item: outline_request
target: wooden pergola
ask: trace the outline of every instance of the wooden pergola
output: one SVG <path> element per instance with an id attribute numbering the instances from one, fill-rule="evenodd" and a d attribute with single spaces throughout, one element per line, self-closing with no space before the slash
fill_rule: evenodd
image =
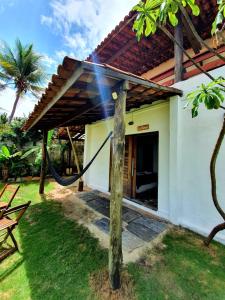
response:
<path id="1" fill-rule="evenodd" d="M 52 82 L 50 82 L 45 92 L 24 126 L 24 130 L 37 129 L 43 130 L 43 141 L 42 164 L 40 183 L 40 193 L 44 193 L 44 186 L 46 163 L 46 151 L 44 146 L 47 141 L 47 134 L 48 130 L 58 127 L 77 126 L 82 126 L 114 115 L 113 148 L 113 160 L 112 164 L 110 214 L 110 238 L 109 261 L 109 268 L 110 280 L 113 288 L 118 288 L 120 284 L 120 272 L 122 261 L 122 242 L 121 233 L 122 223 L 121 212 L 123 193 L 123 176 L 125 133 L 125 114 L 128 110 L 152 103 L 159 100 L 168 100 L 170 96 L 178 95 L 182 95 L 182 91 L 174 88 L 162 86 L 153 82 L 136 75 L 122 71 L 105 64 L 100 64 L 84 61 L 80 61 L 65 57 L 62 64 L 58 68 L 58 74 L 52 76 Z"/>
<path id="2" fill-rule="evenodd" d="M 129 82 L 129 86 L 127 91 L 126 104 L 126 110 L 137 108 L 145 104 L 150 104 L 156 101 L 166 99 L 174 95 L 181 95 L 181 91 L 177 89 L 160 85 L 136 75 L 117 69 L 106 64 L 97 64 L 85 61 L 80 61 L 65 57 L 62 64 L 58 66 L 57 75 L 52 75 L 52 79 L 37 105 L 36 104 L 34 110 L 30 115 L 24 127 L 25 131 L 32 128 L 37 129 L 47 130 L 58 127 L 74 126 L 78 127 L 113 115 L 115 102 L 112 98 L 112 93 L 119 91 L 123 81 Z"/>

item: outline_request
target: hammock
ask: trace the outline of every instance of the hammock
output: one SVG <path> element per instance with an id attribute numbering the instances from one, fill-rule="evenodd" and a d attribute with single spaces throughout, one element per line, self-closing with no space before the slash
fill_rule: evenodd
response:
<path id="1" fill-rule="evenodd" d="M 67 186 L 72 184 L 82 177 L 83 175 L 89 168 L 94 161 L 97 156 L 111 136 L 112 136 L 112 132 L 111 131 L 99 149 L 96 153 L 91 160 L 79 174 L 75 174 L 75 175 L 68 178 L 64 178 L 59 175 L 56 171 L 51 162 L 49 154 L 46 146 L 45 145 L 46 154 L 49 170 L 56 182 L 63 186 Z"/>

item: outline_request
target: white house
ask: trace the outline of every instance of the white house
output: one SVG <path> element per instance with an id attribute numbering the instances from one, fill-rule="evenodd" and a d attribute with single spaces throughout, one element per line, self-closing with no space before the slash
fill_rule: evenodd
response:
<path id="1" fill-rule="evenodd" d="M 208 77 L 200 72 L 191 61 L 184 57 L 182 81 L 174 83 L 174 58 L 173 43 L 160 32 L 149 38 L 138 43 L 132 28 L 134 12 L 131 12 L 106 38 L 83 63 L 66 57 L 58 69 L 58 74 L 52 76 L 52 81 L 25 125 L 25 129 L 36 128 L 44 131 L 56 127 L 85 125 L 85 135 L 84 166 L 89 162 L 113 127 L 113 105 L 112 99 L 100 107 L 100 100 L 101 88 L 108 85 L 110 92 L 123 79 L 128 77 L 138 94 L 132 95 L 132 88 L 127 101 L 126 122 L 126 137 L 123 180 L 124 194 L 124 202 L 168 220 L 174 224 L 183 226 L 204 235 L 208 235 L 212 228 L 223 221 L 213 204 L 211 196 L 209 165 L 213 149 L 223 122 L 224 114 L 223 110 L 209 111 L 202 107 L 197 118 L 192 119 L 190 107 L 185 108 L 187 102 L 186 97 L 187 93 L 194 90 L 201 84 L 209 81 Z M 84 177 L 85 183 L 91 188 L 110 193 L 110 175 L 112 156 L 111 145 L 108 141 L 102 151 Z M 201 67 L 215 77 L 224 76 L 225 72 L 225 63 L 205 48 L 201 48 L 184 28 L 184 47 Z M 204 40 L 213 47 L 216 42 L 210 37 L 211 25 L 216 13 L 216 0 L 203 0 L 201 4 L 201 15 L 194 20 L 197 29 Z M 225 210 L 225 145 L 223 145 L 217 164 L 218 196 L 221 205 Z M 225 231 L 221 231 L 215 238 L 225 244 Z M 217 45 L 216 51 L 224 56 L 225 52 L 225 45 Z M 100 70 L 109 77 L 98 80 L 98 73 L 96 69 Z M 183 96 L 169 96 L 179 94 L 176 89 L 183 90 Z M 151 80 L 161 85 L 156 86 L 151 82 L 143 79 Z M 141 105 L 143 98 L 146 104 Z M 101 65 L 96 65 L 96 59 Z M 97 85 L 101 80 L 101 87 Z M 169 86 L 177 88 L 172 90 Z M 105 104 L 107 108 L 104 115 Z"/>
<path id="2" fill-rule="evenodd" d="M 181 89 L 183 93 L 182 97 L 177 96 L 164 101 L 158 101 L 130 111 L 126 112 L 126 142 L 124 180 L 124 202 L 166 219 L 175 224 L 183 226 L 204 235 L 208 235 L 212 228 L 223 221 L 212 203 L 209 166 L 211 157 L 224 117 L 224 111 L 208 111 L 202 107 L 197 118 L 192 119 L 191 112 L 191 107 L 187 107 L 186 94 L 195 89 L 201 84 L 209 81 L 208 77 L 197 70 L 190 61 L 184 59 L 183 65 L 185 69 L 184 80 L 174 84 L 174 60 L 170 53 L 172 45 L 168 49 L 169 41 L 160 33 L 148 40 L 144 40 L 137 45 L 133 39 L 134 34 L 128 21 L 132 16 L 131 12 L 119 25 L 96 49 L 94 53 L 101 63 L 109 63 L 114 66 L 141 75 L 146 78 Z M 90 187 L 105 192 L 110 192 L 110 176 L 111 152 L 109 142 L 85 176 L 85 183 Z M 85 126 L 85 140 L 84 165 L 88 162 L 113 126 L 113 118 L 108 118 Z M 215 77 L 223 76 L 225 72 L 224 62 L 220 60 L 204 48 L 195 54 L 193 50 L 189 49 L 189 53 L 208 71 Z M 207 43 L 213 45 L 214 41 L 210 37 L 210 21 L 213 17 L 212 12 L 209 18 L 208 6 L 214 9 L 216 1 L 203 1 L 203 10 L 197 27 L 203 37 L 208 38 Z M 223 145 L 217 164 L 218 194 L 221 206 L 225 209 L 225 145 Z M 220 232 L 215 238 L 225 244 L 225 232 Z M 225 47 L 221 44 L 216 51 L 225 54 Z M 187 37 L 184 43 L 188 46 Z M 91 56 L 87 59 L 92 60 Z"/>

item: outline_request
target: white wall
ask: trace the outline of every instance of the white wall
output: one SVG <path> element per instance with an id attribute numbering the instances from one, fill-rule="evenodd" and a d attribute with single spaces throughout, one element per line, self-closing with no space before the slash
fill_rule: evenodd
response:
<path id="1" fill-rule="evenodd" d="M 186 102 L 186 94 L 194 89 L 203 82 L 209 82 L 208 78 L 204 75 L 200 75 L 174 85 L 184 91 L 184 96 L 179 100 L 173 99 L 170 103 L 170 111 L 175 110 L 171 115 L 170 126 L 177 118 L 178 126 L 177 136 L 172 140 L 178 149 L 178 156 L 170 157 L 171 172 L 178 175 L 171 179 L 170 189 L 173 183 L 177 187 L 173 190 L 174 194 L 170 192 L 170 206 L 171 210 L 170 217 L 173 222 L 177 223 L 196 231 L 207 236 L 213 227 L 223 221 L 214 207 L 211 196 L 210 179 L 209 167 L 211 157 L 219 132 L 221 128 L 224 114 L 224 110 L 212 111 L 208 111 L 202 107 L 199 112 L 199 116 L 192 120 L 190 108 L 184 109 Z M 225 210 L 225 142 L 221 150 L 217 165 L 218 195 L 221 205 Z M 215 77 L 225 74 L 225 66 L 210 73 Z M 216 236 L 218 240 L 225 243 L 225 232 L 223 231 Z M 175 172 L 174 164 L 179 166 Z"/>
<path id="2" fill-rule="evenodd" d="M 218 135 L 221 127 L 224 113 L 222 110 L 214 111 L 210 111 L 201 107 L 198 118 L 192 119 L 191 115 L 191 107 L 184 109 L 186 102 L 186 94 L 194 89 L 203 82 L 209 81 L 205 75 L 199 75 L 192 78 L 174 85 L 184 91 L 184 97 L 172 97 L 169 103 L 156 104 L 147 108 L 141 109 L 133 113 L 134 126 L 126 126 L 126 134 L 137 134 L 137 125 L 150 124 L 150 129 L 144 132 L 159 131 L 159 195 L 158 199 L 159 205 L 158 212 L 152 212 L 171 221 L 175 224 L 179 224 L 183 226 L 191 229 L 206 236 L 214 226 L 223 221 L 215 209 L 211 198 L 210 189 L 210 180 L 209 167 L 211 155 Z M 85 176 L 85 180 L 86 184 L 93 188 L 106 192 L 108 191 L 109 178 L 109 166 L 110 144 L 109 141 Z M 112 118 L 111 119 L 86 126 L 85 155 L 84 162 L 88 162 L 95 153 L 113 126 Z M 225 209 L 225 142 L 224 144 L 217 165 L 218 191 L 221 206 Z M 221 68 L 211 72 L 214 76 L 220 76 L 225 73 L 225 67 Z M 225 243 L 225 231 L 218 234 L 216 239 Z M 132 118 L 132 114 L 127 114 L 126 119 L 126 125 Z"/>
<path id="3" fill-rule="evenodd" d="M 128 113 L 126 116 L 126 135 L 159 131 L 159 171 L 158 210 L 157 212 L 151 211 L 154 213 L 167 219 L 169 215 L 169 102 L 164 102 L 162 103 L 153 105 L 150 107 L 140 109 L 132 113 Z M 109 170 L 110 148 L 110 143 L 108 142 L 101 152 L 98 157 L 85 176 L 85 183 L 92 188 L 107 192 L 109 187 Z M 85 155 L 85 163 L 87 163 L 95 153 L 109 132 L 113 127 L 113 122 L 111 118 L 110 120 L 98 122 L 94 124 L 86 126 Z M 145 124 L 149 124 L 149 130 L 138 132 L 136 127 Z M 134 125 L 129 126 L 128 123 L 133 117 Z"/>

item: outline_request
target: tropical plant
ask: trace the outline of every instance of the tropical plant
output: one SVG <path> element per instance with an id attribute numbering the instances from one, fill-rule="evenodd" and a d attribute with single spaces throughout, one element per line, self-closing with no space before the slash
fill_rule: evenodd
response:
<path id="1" fill-rule="evenodd" d="M 198 16 L 200 12 L 198 5 L 196 5 L 195 0 L 148 0 L 144 1 L 141 1 L 133 7 L 133 10 L 139 12 L 133 26 L 139 41 L 143 36 L 148 36 L 156 32 L 158 26 L 164 25 L 169 21 L 174 26 L 178 26 L 178 20 L 177 15 L 180 6 L 186 7 L 187 6 L 191 8 L 193 15 Z"/>
<path id="2" fill-rule="evenodd" d="M 17 149 L 23 150 L 25 148 L 30 146 L 30 145 L 34 146 L 37 142 L 41 140 L 41 133 L 38 131 L 24 131 L 22 130 L 23 126 L 26 121 L 26 118 L 14 118 L 12 122 L 9 125 L 8 120 L 8 118 L 4 116 L 2 121 L 0 116 L 0 144 L 4 144 L 10 147 L 14 144 Z"/>
<path id="3" fill-rule="evenodd" d="M 38 174 L 38 170 L 40 171 L 41 164 L 42 160 L 42 146 L 41 144 L 37 144 L 37 145 L 26 151 L 25 152 L 22 156 L 22 157 L 20 158 L 25 159 L 32 156 L 34 157 L 34 161 L 33 166 L 37 171 Z M 67 144 L 63 143 L 54 143 L 55 133 L 55 131 L 54 130 L 50 130 L 49 132 L 48 130 L 47 145 L 47 150 L 50 151 L 57 152 L 55 151 L 59 150 L 61 154 L 61 161 L 63 158 L 63 156 L 62 156 L 67 148 Z M 60 165 L 60 163 L 54 162 L 55 167 L 58 169 L 62 169 L 62 167 Z"/>
<path id="4" fill-rule="evenodd" d="M 8 118 L 6 113 L 4 113 L 0 115 L 0 140 L 1 142 L 1 137 L 5 135 L 6 134 L 10 134 L 12 132 L 11 129 L 10 124 L 8 124 Z"/>
<path id="5" fill-rule="evenodd" d="M 205 47 L 216 56 L 224 62 L 225 58 L 214 49 L 209 46 L 206 42 L 202 40 L 193 24 L 186 8 L 188 5 L 193 15 L 198 16 L 200 12 L 200 9 L 195 0 L 147 0 L 145 1 L 140 1 L 133 9 L 137 14 L 136 20 L 134 22 L 133 28 L 136 32 L 137 39 L 139 40 L 144 36 L 148 36 L 154 34 L 158 28 L 166 34 L 183 52 L 194 65 L 211 80 L 208 84 L 203 84 L 196 90 L 188 94 L 187 97 L 192 106 L 192 117 L 197 117 L 199 108 L 202 103 L 208 110 L 219 109 L 225 109 L 223 105 L 224 100 L 225 84 L 224 78 L 215 78 L 210 74 L 204 70 L 200 64 L 196 62 L 165 26 L 169 22 L 175 28 L 179 22 L 179 16 L 182 16 L 188 24 L 193 34 L 198 42 Z M 219 203 L 217 195 L 216 173 L 215 171 L 217 158 L 225 135 L 225 118 L 211 158 L 210 168 L 211 180 L 211 190 L 213 203 L 224 221 L 213 229 L 204 243 L 208 245 L 217 233 L 225 228 L 225 213 Z M 225 9 L 225 0 L 217 0 L 218 8 L 218 13 L 212 25 L 212 34 L 216 34 L 224 29 Z"/>
<path id="6" fill-rule="evenodd" d="M 0 54 L 0 80 L 4 81 L 4 86 L 9 86 L 7 85 L 13 84 L 15 88 L 16 92 L 16 96 L 12 110 L 9 119 L 9 124 L 13 118 L 19 101 L 22 96 L 27 93 L 30 93 L 37 98 L 39 94 L 43 89 L 40 87 L 46 77 L 45 73 L 41 64 L 42 57 L 33 50 L 33 45 L 22 45 L 21 41 L 16 39 L 16 46 L 14 52 L 5 42 L 2 48 Z"/>
<path id="7" fill-rule="evenodd" d="M 225 107 L 222 105 L 225 99 L 224 94 L 225 90 L 218 86 L 219 83 L 225 83 L 225 79 L 221 78 L 219 78 L 213 81 L 212 81 L 207 84 L 203 84 L 194 91 L 188 94 L 187 97 L 189 101 L 192 105 L 192 116 L 193 118 L 198 116 L 198 112 L 200 104 L 204 104 L 206 108 L 210 110 L 214 109 L 218 109 L 220 108 L 225 109 Z"/>
<path id="8" fill-rule="evenodd" d="M 22 155 L 22 152 L 18 151 L 14 153 L 10 152 L 10 149 L 5 145 L 3 145 L 0 150 L 0 165 L 2 168 L 2 176 L 4 181 L 7 181 L 9 174 L 9 168 L 11 163 L 12 167 L 15 167 L 13 160 L 15 158 Z"/>

